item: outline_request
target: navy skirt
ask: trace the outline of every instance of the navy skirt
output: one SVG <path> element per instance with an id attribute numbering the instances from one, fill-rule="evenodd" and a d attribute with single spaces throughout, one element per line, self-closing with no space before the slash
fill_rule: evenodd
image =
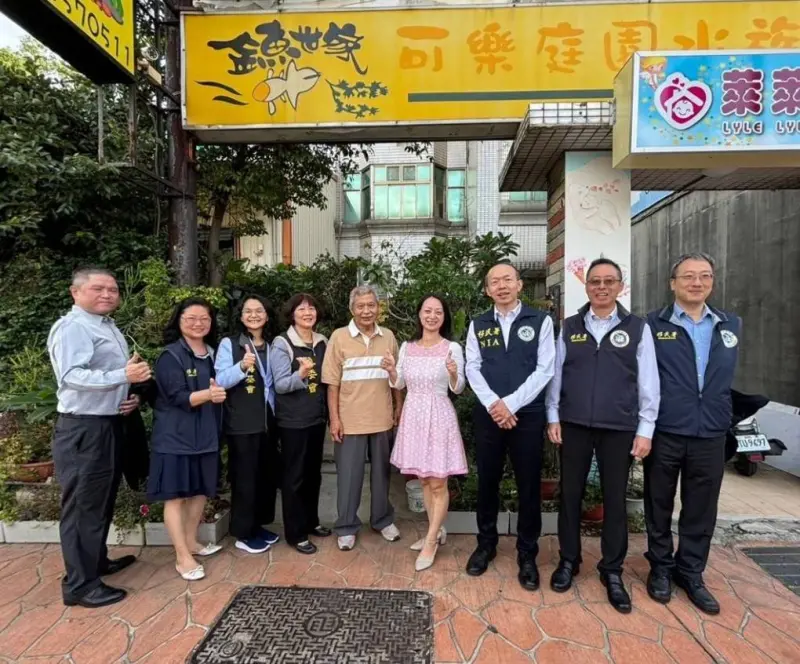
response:
<path id="1" fill-rule="evenodd" d="M 169 454 L 152 452 L 150 459 L 150 470 L 147 488 L 148 501 L 154 502 L 198 496 L 215 497 L 217 493 L 219 454 L 215 452 L 193 455 Z"/>

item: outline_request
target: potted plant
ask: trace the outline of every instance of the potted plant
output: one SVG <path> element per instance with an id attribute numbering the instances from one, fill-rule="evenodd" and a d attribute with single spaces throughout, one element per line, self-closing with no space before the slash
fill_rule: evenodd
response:
<path id="1" fill-rule="evenodd" d="M 634 461 L 631 465 L 626 493 L 626 512 L 629 517 L 633 517 L 644 513 L 643 469 L 640 462 Z"/>
<path id="2" fill-rule="evenodd" d="M 604 516 L 603 507 L 603 501 L 602 490 L 599 484 L 587 483 L 584 494 L 582 518 L 583 521 L 596 523 L 602 521 Z"/>
<path id="3" fill-rule="evenodd" d="M 15 489 L 4 483 L 0 492 L 0 519 L 2 519 L 4 538 L 7 543 L 56 543 L 60 541 L 59 528 L 60 506 L 60 487 L 53 481 L 46 483 L 27 486 L 21 489 Z"/>
<path id="4" fill-rule="evenodd" d="M 115 504 L 111 527 L 108 538 L 108 544 L 139 546 L 143 546 L 145 542 L 144 527 L 149 518 L 149 509 L 143 492 L 133 490 L 123 481 L 120 486 Z"/>
<path id="5" fill-rule="evenodd" d="M 31 424 L 26 422 L 15 432 L 0 442 L 0 453 L 4 465 L 8 470 L 8 480 L 15 482 L 45 482 L 54 475 L 54 466 L 51 450 L 52 426 L 51 422 L 43 422 Z"/>

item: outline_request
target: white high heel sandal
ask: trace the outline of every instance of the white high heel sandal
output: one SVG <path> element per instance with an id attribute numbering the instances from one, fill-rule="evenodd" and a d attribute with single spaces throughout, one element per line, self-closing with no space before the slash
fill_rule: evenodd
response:
<path id="1" fill-rule="evenodd" d="M 438 551 L 439 544 L 438 537 L 432 554 L 430 557 L 425 557 L 420 553 L 415 562 L 415 570 L 418 572 L 424 571 L 432 566 L 435 560 L 436 555 Z"/>
<path id="2" fill-rule="evenodd" d="M 446 543 L 447 533 L 443 525 L 439 530 L 437 538 L 438 545 L 443 545 Z M 424 548 L 425 538 L 422 538 L 411 545 L 410 549 L 414 551 L 420 551 Z"/>

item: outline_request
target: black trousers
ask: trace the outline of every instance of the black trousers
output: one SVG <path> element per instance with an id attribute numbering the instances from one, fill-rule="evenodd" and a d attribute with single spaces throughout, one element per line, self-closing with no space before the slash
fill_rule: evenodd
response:
<path id="1" fill-rule="evenodd" d="M 108 557 L 106 542 L 111 524 L 116 497 L 122 474 L 122 446 L 123 436 L 121 416 L 88 416 L 60 415 L 54 428 L 53 453 L 56 476 L 62 490 L 60 522 L 60 538 L 66 573 L 62 583 L 62 592 L 65 598 L 79 598 L 97 587 L 101 583 L 100 575 Z"/>
<path id="2" fill-rule="evenodd" d="M 648 551 L 645 555 L 653 568 L 674 571 L 689 579 L 699 580 L 706 566 L 716 522 L 718 502 L 724 470 L 725 436 L 711 439 L 689 437 L 655 431 L 651 453 L 644 461 L 644 503 L 648 537 Z M 677 553 L 673 554 L 672 515 L 679 476 L 682 505 L 679 520 L 679 543 Z"/>
<path id="3" fill-rule="evenodd" d="M 544 411 L 517 414 L 518 422 L 514 429 L 506 430 L 500 428 L 482 405 L 478 403 L 473 415 L 478 476 L 478 504 L 477 508 L 478 546 L 487 549 L 495 549 L 498 542 L 497 519 L 499 508 L 499 490 L 507 453 L 510 457 L 518 492 L 519 511 L 517 545 L 518 555 L 535 558 L 538 553 L 538 540 L 541 533 L 541 470 L 544 430 L 546 419 Z"/>
<path id="4" fill-rule="evenodd" d="M 275 507 L 280 469 L 279 434 L 273 419 L 268 424 L 268 431 L 254 434 L 227 434 L 229 479 L 231 484 L 231 516 L 230 533 L 238 539 L 248 539 L 256 536 L 260 527 L 272 523 L 275 518 Z"/>
<path id="5" fill-rule="evenodd" d="M 561 466 L 560 477 L 560 503 L 558 523 L 558 533 L 561 559 L 575 563 L 581 563 L 581 540 L 580 533 L 582 505 L 587 477 L 594 452 L 597 458 L 603 497 L 604 515 L 601 542 L 602 558 L 597 567 L 601 573 L 621 573 L 628 546 L 628 533 L 626 503 L 626 491 L 629 471 L 632 458 L 631 454 L 635 433 L 588 427 L 562 422 L 562 443 L 560 451 Z"/>
<path id="6" fill-rule="evenodd" d="M 308 535 L 319 525 L 318 507 L 321 482 L 321 468 L 326 425 L 322 423 L 314 426 L 298 429 L 280 428 L 282 466 L 283 470 L 281 488 L 284 528 L 287 542 L 293 545 L 308 539 Z"/>

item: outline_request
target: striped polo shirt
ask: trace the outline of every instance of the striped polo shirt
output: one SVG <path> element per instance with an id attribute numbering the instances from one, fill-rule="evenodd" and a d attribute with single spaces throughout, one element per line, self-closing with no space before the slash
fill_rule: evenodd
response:
<path id="1" fill-rule="evenodd" d="M 381 368 L 381 360 L 388 349 L 398 359 L 398 346 L 392 331 L 376 325 L 374 335 L 370 339 L 360 332 L 352 319 L 348 326 L 334 331 L 330 338 L 323 364 L 321 378 L 323 383 L 339 387 L 339 413 L 345 435 L 371 434 L 390 430 L 393 426 L 393 407 L 387 372 Z"/>

